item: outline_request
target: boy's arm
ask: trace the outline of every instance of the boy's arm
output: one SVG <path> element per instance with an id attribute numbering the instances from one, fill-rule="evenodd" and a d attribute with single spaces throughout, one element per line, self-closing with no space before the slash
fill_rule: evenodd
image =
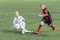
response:
<path id="1" fill-rule="evenodd" d="M 14 17 L 13 24 L 15 24 L 16 20 Z"/>
<path id="2" fill-rule="evenodd" d="M 48 14 L 44 14 L 40 15 L 41 14 L 37 15 L 42 17 L 47 16 L 48 16 Z"/>
<path id="3" fill-rule="evenodd" d="M 22 20 L 25 21 L 25 20 L 21 15 Z"/>
<path id="4" fill-rule="evenodd" d="M 41 14 L 38 15 L 43 17 L 44 16 L 48 16 L 48 13 L 46 9 L 45 12 L 46 14 L 39 15 Z"/>

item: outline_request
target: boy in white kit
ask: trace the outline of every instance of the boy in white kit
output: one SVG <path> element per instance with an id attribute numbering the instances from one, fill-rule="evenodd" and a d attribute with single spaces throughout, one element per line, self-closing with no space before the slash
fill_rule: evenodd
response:
<path id="1" fill-rule="evenodd" d="M 30 33 L 34 31 L 28 31 L 25 27 L 25 19 L 21 16 L 19 16 L 19 12 L 17 10 L 15 13 L 15 17 L 13 21 L 13 25 L 14 29 L 18 29 L 16 30 L 21 29 L 22 29 L 22 32 L 20 33 L 24 34 L 26 32 L 30 32 Z"/>

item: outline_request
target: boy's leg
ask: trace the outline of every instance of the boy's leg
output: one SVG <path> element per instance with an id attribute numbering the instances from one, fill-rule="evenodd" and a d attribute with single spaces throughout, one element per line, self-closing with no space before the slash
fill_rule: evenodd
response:
<path id="1" fill-rule="evenodd" d="M 49 26 L 53 29 L 51 30 L 55 30 L 56 29 L 56 25 L 53 25 L 51 20 L 50 22 L 49 20 L 48 25 Z"/>
<path id="2" fill-rule="evenodd" d="M 42 27 L 43 24 L 44 26 L 44 22 L 42 20 L 41 23 L 38 27 L 37 32 L 36 30 L 35 34 L 39 34 L 40 31 Z"/>
<path id="3" fill-rule="evenodd" d="M 25 27 L 25 32 L 30 32 L 28 33 L 34 32 L 29 30 L 28 31 Z"/>
<path id="4" fill-rule="evenodd" d="M 25 34 L 25 30 L 26 29 L 22 28 L 22 32 L 20 33 Z"/>
<path id="5" fill-rule="evenodd" d="M 31 33 L 34 31 L 30 31 L 25 28 L 22 28 L 22 34 L 25 34 L 26 32 Z"/>
<path id="6" fill-rule="evenodd" d="M 19 24 L 14 24 L 13 27 L 15 30 L 21 29 L 20 28 Z"/>
<path id="7" fill-rule="evenodd" d="M 20 23 L 20 26 L 22 30 L 22 34 L 25 34 L 25 22 L 21 22 L 23 23 Z"/>
<path id="8" fill-rule="evenodd" d="M 26 32 L 30 32 L 30 33 L 34 31 L 27 30 L 25 27 L 25 23 L 24 21 L 22 26 L 24 27 L 24 31 Z"/>
<path id="9" fill-rule="evenodd" d="M 52 30 L 55 30 L 56 29 L 56 25 L 51 25 L 50 28 L 51 26 Z"/>
<path id="10" fill-rule="evenodd" d="M 25 22 L 22 22 L 21 26 L 22 30 L 22 34 L 24 34 L 26 32 L 30 32 L 30 33 L 34 31 L 30 31 L 25 28 Z"/>

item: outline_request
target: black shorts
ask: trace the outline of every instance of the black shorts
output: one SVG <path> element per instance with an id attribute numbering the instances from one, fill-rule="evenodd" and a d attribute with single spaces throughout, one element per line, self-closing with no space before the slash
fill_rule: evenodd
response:
<path id="1" fill-rule="evenodd" d="M 49 19 L 48 21 L 44 18 L 43 17 L 42 21 L 47 24 L 48 24 L 48 26 L 52 24 L 52 20 Z"/>

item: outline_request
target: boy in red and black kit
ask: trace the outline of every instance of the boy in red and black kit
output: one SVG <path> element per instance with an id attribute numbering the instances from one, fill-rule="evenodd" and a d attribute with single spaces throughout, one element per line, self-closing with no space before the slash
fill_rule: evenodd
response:
<path id="1" fill-rule="evenodd" d="M 37 32 L 36 30 L 35 34 L 39 34 L 40 31 L 43 25 L 46 24 L 50 27 L 53 29 L 51 30 L 55 30 L 56 27 L 57 26 L 52 24 L 52 19 L 50 13 L 45 6 L 46 5 L 41 4 L 40 6 L 42 10 L 43 14 L 41 16 L 40 14 L 38 15 L 43 17 L 43 18 L 39 26 L 38 27 Z"/>

